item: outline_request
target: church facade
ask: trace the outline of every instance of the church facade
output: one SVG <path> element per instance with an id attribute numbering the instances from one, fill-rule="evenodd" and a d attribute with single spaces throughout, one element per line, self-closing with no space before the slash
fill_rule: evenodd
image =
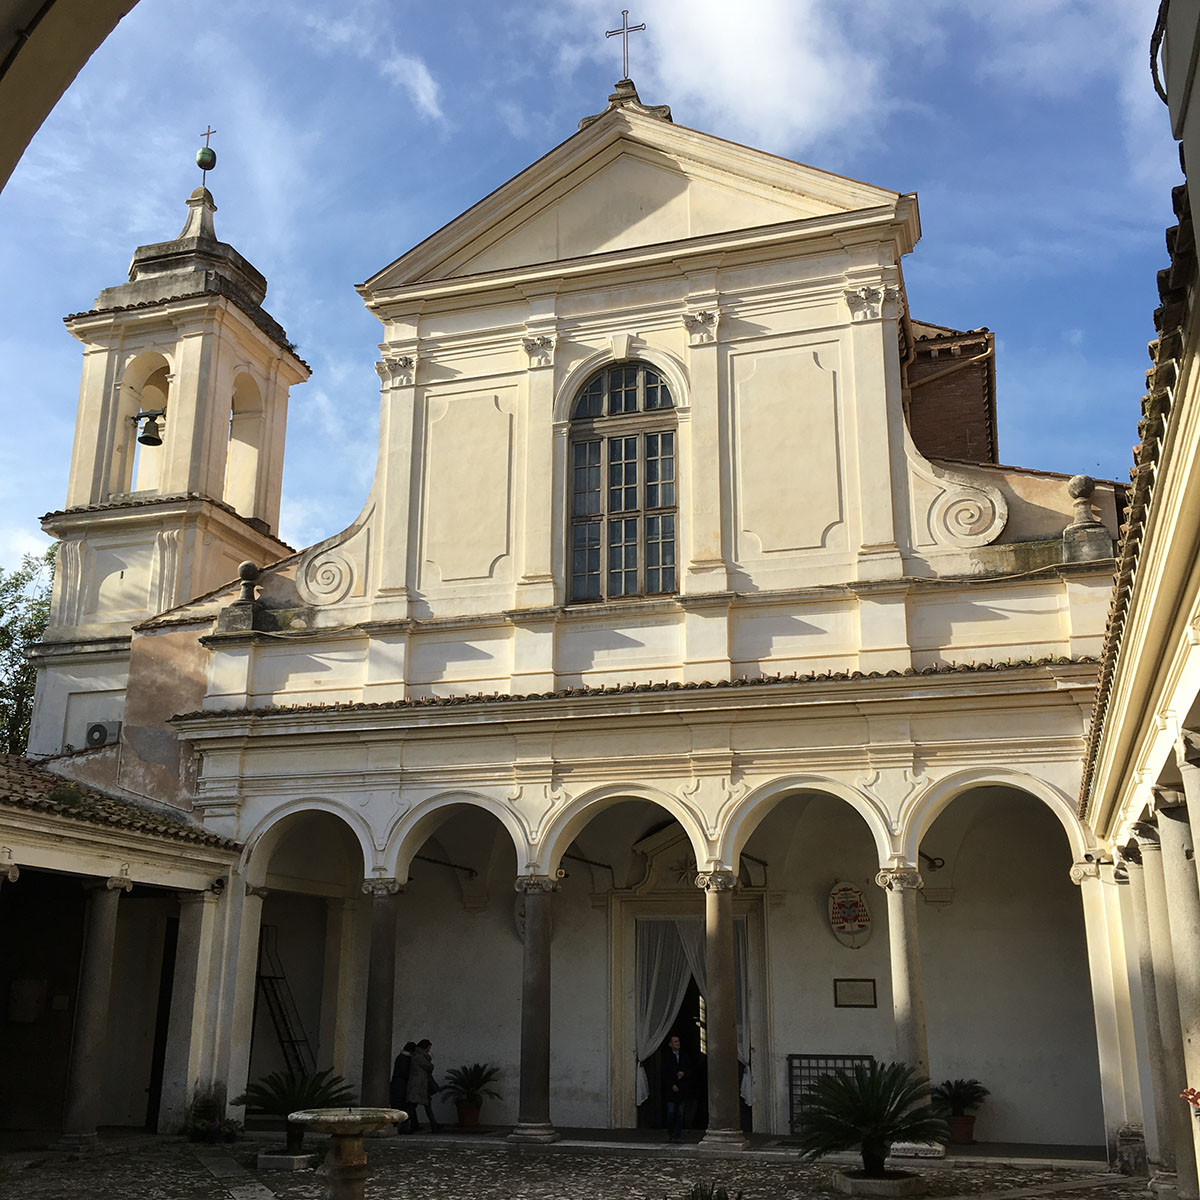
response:
<path id="1" fill-rule="evenodd" d="M 1142 1004 L 1128 899 L 1078 798 L 1126 496 L 1116 485 L 999 465 L 992 334 L 924 324 L 909 313 L 901 263 L 921 237 L 917 200 L 678 127 L 625 81 L 575 135 L 359 287 L 381 324 L 379 460 L 371 495 L 349 529 L 298 553 L 277 539 L 287 393 L 309 373 L 263 305 L 264 279 L 215 233 L 213 197 L 198 188 L 179 239 L 138 249 L 129 281 L 67 321 L 85 349 L 67 507 L 44 522 L 62 545 L 35 711 L 23 805 L 0 803 L 5 860 L 0 919 L 40 888 L 83 930 L 79 985 L 42 988 L 33 946 L 7 958 L 38 1037 L 60 1046 L 73 1018 L 77 1039 L 53 1081 L 80 1141 L 102 1124 L 141 1123 L 141 1089 L 159 1079 L 152 1122 L 176 1127 L 196 1093 L 226 1093 L 278 1067 L 333 1067 L 383 1103 L 393 1054 L 405 1040 L 429 1036 L 438 1068 L 482 1060 L 501 1067 L 503 1097 L 484 1112 L 520 1140 L 552 1140 L 557 1130 L 661 1124 L 653 1066 L 672 1032 L 707 1063 L 694 1121 L 710 1145 L 740 1144 L 746 1130 L 787 1134 L 808 1075 L 857 1056 L 907 1060 L 936 1079 L 974 1076 L 992 1091 L 979 1119 L 980 1140 L 1106 1146 L 1143 1121 Z M 120 803 L 159 822 L 141 844 L 87 830 Z M 78 1031 L 85 1012 L 108 1051 L 82 1056 Z M 149 1030 L 133 1051 L 116 996 Z M 72 1102 L 86 1082 L 102 1104 Z M 100 882 L 84 903 L 76 876 Z"/>

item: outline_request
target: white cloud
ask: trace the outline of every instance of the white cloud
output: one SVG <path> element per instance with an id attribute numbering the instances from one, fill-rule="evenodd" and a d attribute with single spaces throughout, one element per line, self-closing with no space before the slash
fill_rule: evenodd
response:
<path id="1" fill-rule="evenodd" d="M 422 60 L 412 55 L 397 53 L 380 63 L 379 69 L 384 78 L 405 88 L 420 110 L 433 119 L 440 119 L 444 116 L 439 103 L 439 87 Z"/>
<path id="2" fill-rule="evenodd" d="M 332 17 L 324 7 L 310 11 L 293 10 L 291 14 L 316 48 L 325 53 L 336 52 L 350 55 L 364 62 L 373 64 L 382 78 L 406 91 L 417 108 L 428 117 L 435 120 L 445 119 L 440 100 L 440 87 L 422 58 L 399 49 L 394 31 L 398 24 L 395 5 L 377 0 L 355 0 Z"/>

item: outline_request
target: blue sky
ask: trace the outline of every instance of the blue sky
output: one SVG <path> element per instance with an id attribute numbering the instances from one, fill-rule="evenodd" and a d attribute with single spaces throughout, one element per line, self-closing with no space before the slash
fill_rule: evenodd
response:
<path id="1" fill-rule="evenodd" d="M 309 544 L 349 524 L 365 499 L 374 466 L 379 384 L 373 368 L 380 329 L 352 288 L 571 134 L 579 117 L 601 110 L 621 67 L 619 40 L 602 36 L 620 23 L 620 8 L 587 0 L 443 0 L 439 6 L 402 0 L 142 0 L 93 57 L 33 141 L 0 199 L 0 397 L 7 435 L 0 443 L 0 567 L 45 544 L 36 518 L 63 503 L 79 381 L 80 348 L 61 326 L 63 314 L 88 308 L 101 288 L 124 280 L 134 246 L 176 236 L 198 176 L 193 155 L 209 122 L 219 167 L 208 179 L 218 205 L 217 231 L 268 276 L 268 306 L 314 369 L 312 381 L 292 390 L 281 534 L 295 545 Z M 1176 148 L 1149 78 L 1147 45 L 1157 5 L 1146 0 L 802 0 L 646 0 L 629 17 L 650 27 L 631 38 L 631 72 L 645 103 L 669 103 L 679 123 L 920 197 L 924 238 L 904 265 L 913 315 L 939 324 L 996 329 L 1001 461 L 1020 465 L 1126 479 L 1144 380 L 1171 187 L 1180 180 Z"/>

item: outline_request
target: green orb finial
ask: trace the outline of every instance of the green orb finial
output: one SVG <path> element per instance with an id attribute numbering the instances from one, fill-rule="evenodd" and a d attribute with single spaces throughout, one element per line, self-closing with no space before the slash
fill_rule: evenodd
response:
<path id="1" fill-rule="evenodd" d="M 205 172 L 211 170 L 215 167 L 217 158 L 215 150 L 207 146 L 197 150 L 196 155 L 196 161 L 201 170 Z"/>

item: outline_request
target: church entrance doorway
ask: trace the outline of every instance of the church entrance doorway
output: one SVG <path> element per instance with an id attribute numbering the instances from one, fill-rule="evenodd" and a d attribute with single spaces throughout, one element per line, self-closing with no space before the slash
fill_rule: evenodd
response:
<path id="1" fill-rule="evenodd" d="M 636 991 L 634 1032 L 636 1057 L 635 1090 L 638 1128 L 655 1129 L 666 1127 L 665 1109 L 674 1056 L 668 1045 L 673 1037 L 680 1038 L 680 1063 L 686 1070 L 687 1084 L 684 1096 L 684 1129 L 703 1130 L 707 1124 L 707 1048 L 705 1002 L 707 980 L 704 917 L 689 914 L 673 916 L 635 916 L 635 963 Z M 748 918 L 744 913 L 734 920 L 734 967 L 737 1003 L 737 1044 L 742 1092 L 741 1116 L 744 1129 L 751 1131 L 753 1093 L 749 1076 L 751 1017 Z"/>
<path id="2" fill-rule="evenodd" d="M 684 1129 L 701 1131 L 707 1128 L 707 1046 L 706 1042 L 704 1000 L 694 978 L 690 978 L 678 1011 L 662 1043 L 644 1064 L 650 1098 L 637 1109 L 639 1129 L 665 1129 L 665 1082 L 668 1070 L 669 1042 L 674 1037 L 679 1037 L 681 1055 L 685 1063 L 692 1064 L 694 1075 L 684 1113 Z"/>

